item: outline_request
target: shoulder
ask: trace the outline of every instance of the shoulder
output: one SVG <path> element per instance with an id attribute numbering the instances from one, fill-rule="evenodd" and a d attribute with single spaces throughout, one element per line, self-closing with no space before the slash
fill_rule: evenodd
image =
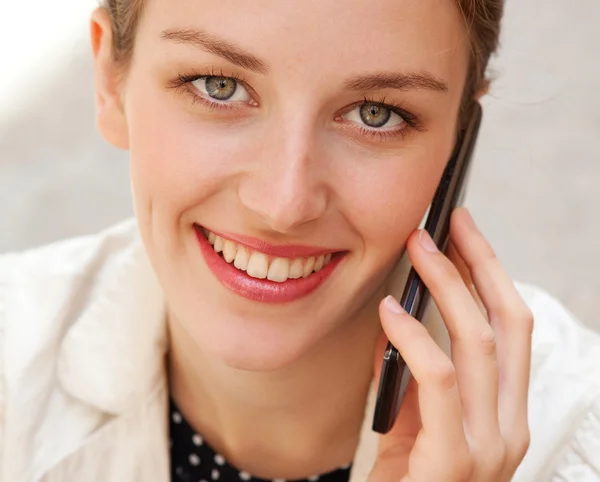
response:
<path id="1" fill-rule="evenodd" d="M 128 220 L 93 235 L 77 237 L 20 252 L 9 253 L 0 255 L 0 297 L 7 298 L 19 288 L 21 295 L 31 293 L 42 298 L 50 298 L 49 293 L 69 282 L 84 281 L 103 271 L 138 242 L 137 228 L 134 220 Z M 17 298 L 12 301 L 24 301 Z"/>
<path id="2" fill-rule="evenodd" d="M 129 220 L 94 235 L 78 237 L 21 252 L 0 255 L 0 326 L 6 327 L 9 322 L 28 323 L 36 324 L 39 331 L 44 329 L 44 323 L 56 321 L 57 315 L 78 302 L 82 303 L 94 287 L 97 280 L 110 270 L 113 265 L 120 262 L 137 242 L 137 229 L 134 221 Z"/>
<path id="3" fill-rule="evenodd" d="M 521 283 L 516 283 L 517 288 L 531 310 L 534 318 L 534 328 L 532 338 L 532 380 L 533 384 L 549 382 L 545 377 L 549 372 L 554 377 L 566 377 L 574 384 L 581 383 L 594 389 L 600 389 L 600 332 L 595 331 L 576 318 L 562 303 L 547 292 L 538 287 Z M 600 328 L 600 318 L 598 322 Z"/>
<path id="4" fill-rule="evenodd" d="M 16 280 L 15 275 L 26 272 L 28 276 L 39 278 L 57 277 L 61 278 L 77 276 L 94 267 L 101 267 L 103 263 L 98 263 L 103 259 L 108 260 L 112 257 L 117 256 L 133 244 L 138 242 L 138 233 L 136 224 L 134 220 L 130 219 L 102 231 L 96 234 L 72 238 L 20 252 L 0 254 L 0 278 L 6 287 L 8 283 Z"/>
<path id="5" fill-rule="evenodd" d="M 142 280 L 151 279 L 144 261 L 145 257 L 135 221 L 129 220 L 94 235 L 80 237 L 17 253 L 11 253 L 0 256 L 0 354 L 0 375 L 6 383 L 0 389 L 5 395 L 26 384 L 43 383 L 56 377 L 57 360 L 67 340 L 71 339 L 67 346 L 85 347 L 77 352 L 78 356 L 92 345 L 97 348 L 101 336 L 107 339 L 107 346 L 118 329 L 109 317 L 120 317 L 121 327 L 128 314 L 126 301 L 132 294 L 124 289 L 129 285 L 145 287 Z M 139 275 L 134 278 L 126 276 L 133 271 Z M 135 299 L 136 306 L 141 304 L 139 299 Z M 75 352 L 72 348 L 67 353 Z"/>
<path id="6" fill-rule="evenodd" d="M 583 325 L 570 311 L 548 293 L 534 286 L 517 283 L 517 287 L 534 315 L 534 328 L 532 340 L 532 360 L 529 405 L 529 415 L 531 434 L 531 444 L 530 449 L 516 480 L 548 480 L 600 482 L 600 334 Z"/>

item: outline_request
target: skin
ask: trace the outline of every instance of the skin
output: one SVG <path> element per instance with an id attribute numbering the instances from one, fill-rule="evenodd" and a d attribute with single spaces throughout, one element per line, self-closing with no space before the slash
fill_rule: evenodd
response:
<path id="1" fill-rule="evenodd" d="M 93 14 L 92 29 L 99 128 L 109 143 L 130 151 L 134 202 L 143 242 L 168 300 L 168 319 L 171 342 L 168 363 L 172 395 L 191 424 L 234 465 L 261 477 L 295 479 L 331 470 L 353 460 L 367 393 L 381 356 L 382 328 L 406 359 L 419 385 L 411 390 L 393 433 L 383 438 L 373 480 L 508 480 L 525 453 L 528 441 L 526 413 L 531 316 L 482 235 L 474 227 L 466 210 L 456 211 L 451 222 L 452 258 L 424 249 L 416 229 L 429 204 L 456 139 L 457 117 L 467 72 L 469 40 L 455 2 L 379 0 L 367 9 L 360 0 L 347 0 L 342 10 L 335 0 L 277 2 L 272 0 L 207 2 L 200 0 L 149 0 L 137 34 L 133 61 L 124 69 L 112 59 L 110 19 L 101 8 Z M 193 229 L 194 222 L 215 231 L 249 235 L 273 244 L 304 244 L 347 251 L 344 261 L 325 284 L 305 298 L 281 305 L 252 302 L 222 287 L 207 267 L 199 251 Z M 391 272 L 405 249 L 435 298 L 453 340 L 453 359 L 447 358 L 417 321 L 385 307 Z M 261 73 L 251 71 L 196 46 L 163 38 L 167 29 L 198 29 L 249 52 L 266 64 Z M 210 99 L 197 83 L 174 86 L 180 74 L 241 76 L 247 95 L 213 110 L 191 94 Z M 344 82 L 358 75 L 393 72 L 416 73 L 436 78 L 447 87 L 443 91 L 423 88 L 348 90 Z M 363 123 L 357 114 L 366 94 L 369 100 L 399 105 L 418 118 L 418 129 L 404 125 L 400 116 L 378 129 Z M 378 130 L 403 132 L 383 140 L 372 133 Z"/>

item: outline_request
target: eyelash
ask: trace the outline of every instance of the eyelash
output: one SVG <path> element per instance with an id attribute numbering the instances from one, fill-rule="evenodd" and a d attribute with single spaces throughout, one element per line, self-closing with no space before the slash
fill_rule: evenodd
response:
<path id="1" fill-rule="evenodd" d="M 394 102 L 386 102 L 385 97 L 375 99 L 363 93 L 363 100 L 355 103 L 351 105 L 347 112 L 357 107 L 367 103 L 376 105 L 387 109 L 401 117 L 405 123 L 404 128 L 389 131 L 372 128 L 371 129 L 360 126 L 357 127 L 361 134 L 376 140 L 383 141 L 393 138 L 400 137 L 404 138 L 411 130 L 423 131 L 424 128 L 418 117 L 405 109 L 402 105 Z M 249 90 L 249 87 L 245 79 L 234 74 L 226 74 L 221 70 L 216 70 L 212 68 L 204 72 L 194 71 L 187 73 L 179 73 L 177 79 L 170 82 L 169 87 L 175 89 L 184 88 L 184 93 L 190 96 L 193 104 L 200 102 L 206 107 L 212 110 L 233 109 L 239 109 L 239 107 L 226 102 L 220 102 L 212 101 L 198 94 L 195 88 L 190 84 L 199 79 L 205 77 L 223 77 L 234 80 Z"/>
<path id="2" fill-rule="evenodd" d="M 193 104 L 199 102 L 210 109 L 216 110 L 219 109 L 233 109 L 240 108 L 234 106 L 230 103 L 224 102 L 212 101 L 198 94 L 196 90 L 191 83 L 204 77 L 223 77 L 234 80 L 246 88 L 249 88 L 246 80 L 233 74 L 226 75 L 222 70 L 211 69 L 204 72 L 193 71 L 185 74 L 179 73 L 177 79 L 170 82 L 170 87 L 176 89 L 184 88 L 184 93 L 191 97 Z"/>
<path id="3" fill-rule="evenodd" d="M 385 140 L 399 136 L 403 138 L 410 133 L 413 129 L 420 132 L 424 131 L 424 127 L 419 118 L 419 117 L 410 112 L 400 104 L 391 101 L 387 103 L 385 97 L 377 99 L 363 93 L 363 101 L 355 103 L 351 106 L 352 109 L 365 104 L 373 104 L 389 110 L 402 118 L 406 126 L 400 129 L 392 130 L 387 131 L 373 128 L 369 129 L 359 125 L 358 128 L 364 135 L 369 136 L 374 139 Z"/>

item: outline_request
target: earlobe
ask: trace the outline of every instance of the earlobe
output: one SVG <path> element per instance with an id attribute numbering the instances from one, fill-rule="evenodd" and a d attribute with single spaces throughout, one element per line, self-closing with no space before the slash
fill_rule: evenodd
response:
<path id="1" fill-rule="evenodd" d="M 95 93 L 97 124 L 100 131 L 105 140 L 117 148 L 126 150 L 129 146 L 127 121 L 123 105 L 122 93 L 123 81 L 122 68 L 113 57 L 113 36 L 110 16 L 104 8 L 98 8 L 92 13 L 90 32 L 95 76 Z"/>

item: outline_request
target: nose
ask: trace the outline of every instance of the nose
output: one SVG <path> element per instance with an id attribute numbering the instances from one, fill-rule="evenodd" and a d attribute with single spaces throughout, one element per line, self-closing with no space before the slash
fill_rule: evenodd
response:
<path id="1" fill-rule="evenodd" d="M 289 234 L 302 226 L 323 216 L 327 208 L 327 185 L 325 177 L 326 171 L 325 159 L 320 158 L 315 137 L 310 126 L 304 128 L 291 124 L 286 127 L 274 125 L 265 136 L 267 140 L 262 143 L 245 174 L 238 187 L 240 200 L 244 207 L 259 217 L 266 228 L 284 234 Z"/>

